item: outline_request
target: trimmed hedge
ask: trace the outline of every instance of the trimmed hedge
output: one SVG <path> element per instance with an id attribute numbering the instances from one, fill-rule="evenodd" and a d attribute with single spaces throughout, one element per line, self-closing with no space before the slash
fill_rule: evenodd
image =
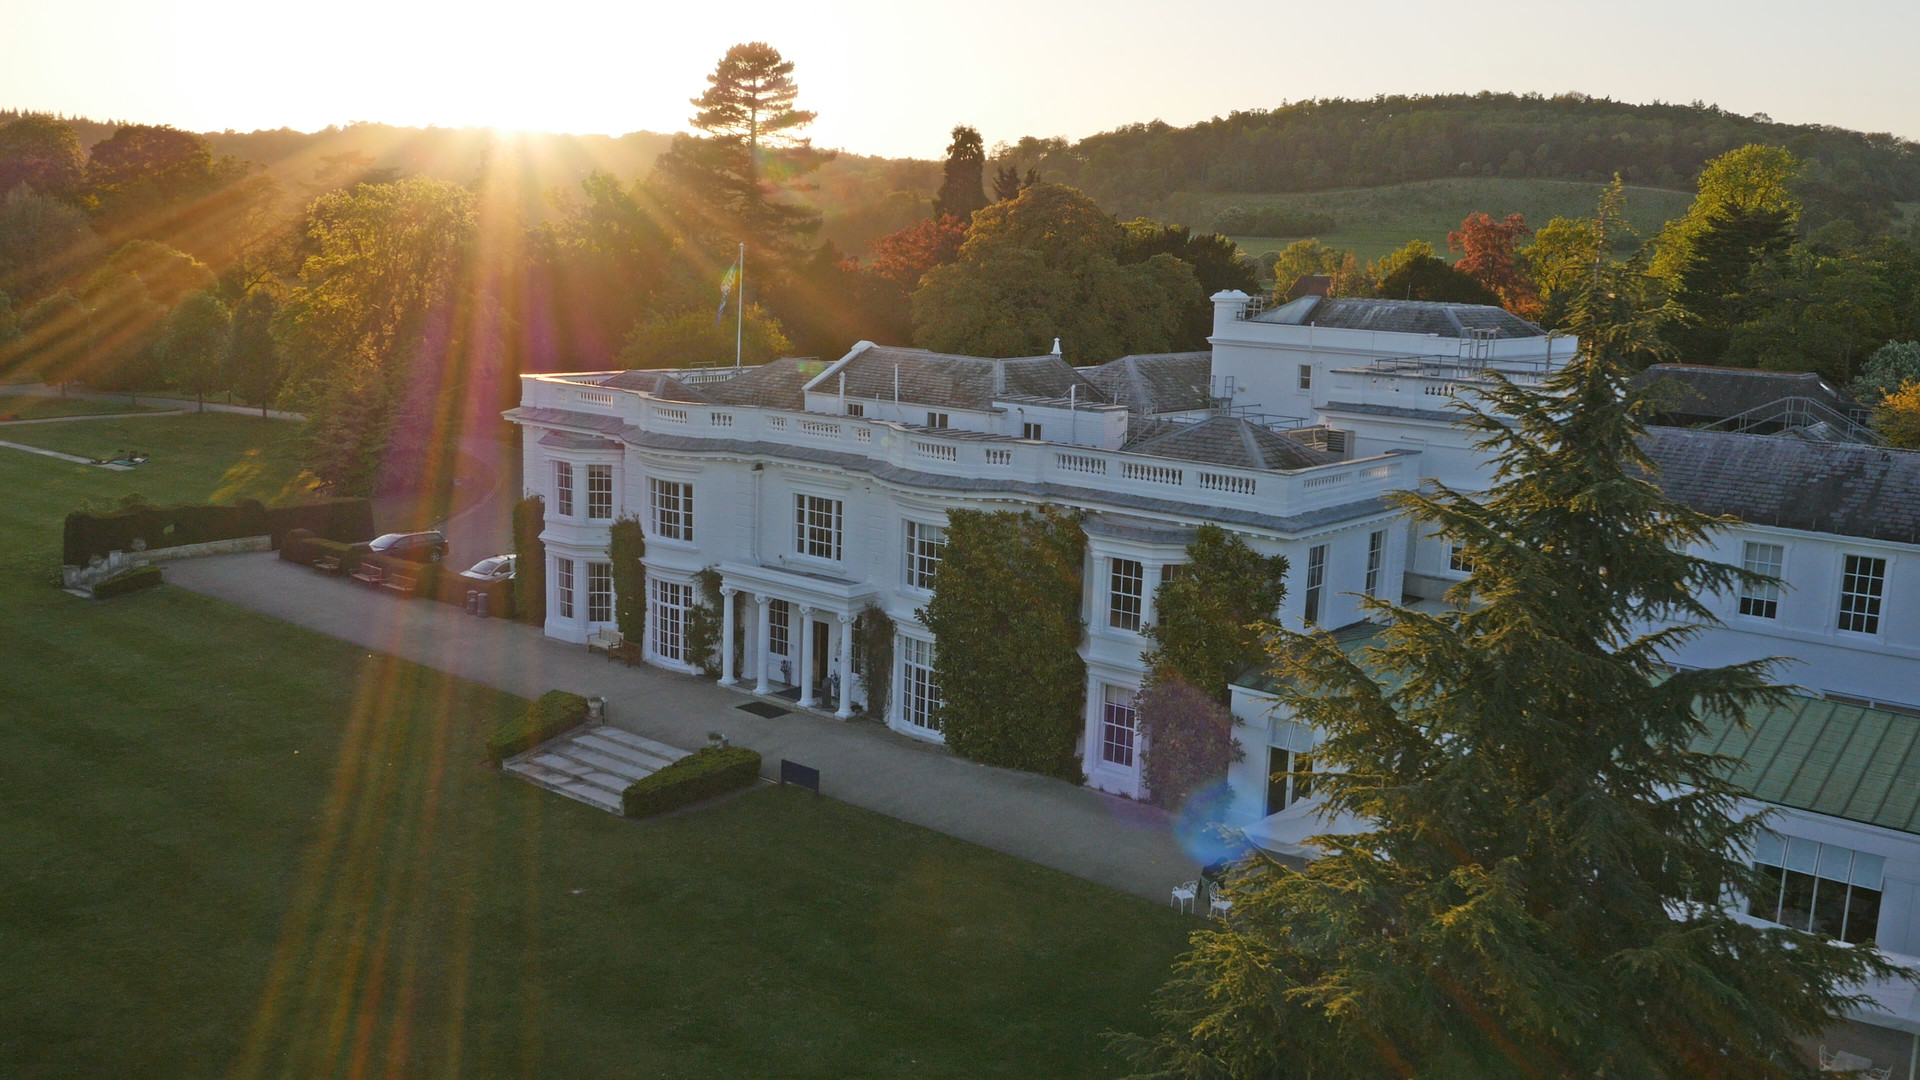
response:
<path id="1" fill-rule="evenodd" d="M 706 800 L 751 785 L 759 776 L 761 754 L 745 747 L 707 747 L 636 781 L 622 792 L 623 815 L 636 818 L 654 815 Z"/>
<path id="2" fill-rule="evenodd" d="M 581 723 L 587 715 L 588 701 L 583 695 L 552 689 L 530 705 L 527 711 L 519 717 L 497 723 L 487 735 L 486 746 L 489 759 L 496 763 L 530 749 Z"/>
<path id="3" fill-rule="evenodd" d="M 312 557 L 305 544 L 316 537 L 311 531 L 303 529 L 292 529 L 284 536 L 278 546 L 280 560 L 311 566 Z"/>
<path id="4" fill-rule="evenodd" d="M 142 565 L 122 572 L 95 585 L 92 592 L 96 599 L 107 599 L 162 584 L 162 572 L 160 567 L 153 565 Z"/>
<path id="5" fill-rule="evenodd" d="M 305 530 L 320 538 L 351 543 L 370 540 L 375 536 L 370 500 L 365 498 L 329 498 L 276 507 L 267 509 L 267 531 L 275 548 L 280 548 L 291 533 L 297 530 Z"/>
<path id="6" fill-rule="evenodd" d="M 113 551 L 132 551 L 134 540 L 141 540 L 147 550 L 262 535 L 271 536 L 274 548 L 282 547 L 287 536 L 301 528 L 317 537 L 346 542 L 370 540 L 373 535 L 371 505 L 368 499 L 330 499 L 269 509 L 256 500 L 245 500 L 230 506 L 204 504 L 171 506 L 135 505 L 104 513 L 77 511 L 66 516 L 63 537 L 63 563 L 83 567 L 96 555 L 104 556 Z"/>

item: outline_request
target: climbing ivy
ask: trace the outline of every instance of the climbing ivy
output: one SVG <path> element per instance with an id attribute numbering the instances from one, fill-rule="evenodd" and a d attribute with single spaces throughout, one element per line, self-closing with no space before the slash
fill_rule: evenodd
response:
<path id="1" fill-rule="evenodd" d="M 1155 591 L 1156 622 L 1143 629 L 1155 647 L 1143 656 L 1152 683 L 1174 676 L 1225 705 L 1231 680 L 1245 671 L 1266 665 L 1265 640 L 1268 627 L 1286 593 L 1284 579 L 1288 566 L 1285 556 L 1264 556 L 1252 550 L 1244 540 L 1214 525 L 1202 525 L 1187 549 L 1187 564 Z"/>
<path id="2" fill-rule="evenodd" d="M 544 501 L 539 495 L 530 495 L 517 502 L 512 509 L 512 536 L 516 562 L 513 590 L 515 618 L 539 626 L 546 619 L 544 543 L 539 538 L 544 526 Z"/>
<path id="3" fill-rule="evenodd" d="M 943 699 L 937 715 L 949 748 L 983 763 L 1026 770 L 1078 781 L 1083 775 L 1075 753 L 1085 699 L 1085 666 L 1077 652 L 1083 626 L 1080 615 L 1085 537 L 1078 514 L 1046 506 L 1036 513 L 955 511 L 949 514 L 947 545 L 929 603 L 916 615 L 935 635 L 935 676 Z"/>
<path id="4" fill-rule="evenodd" d="M 870 604 L 858 614 L 854 629 L 855 655 L 861 666 L 860 677 L 866 713 L 869 717 L 883 718 L 887 715 L 893 671 L 893 648 L 896 629 L 894 621 L 880 607 Z"/>
<path id="5" fill-rule="evenodd" d="M 719 646 L 723 630 L 723 599 L 721 593 L 721 573 L 710 565 L 693 575 L 699 594 L 688 611 L 685 630 L 687 655 L 709 677 L 718 677 L 721 672 Z"/>
<path id="6" fill-rule="evenodd" d="M 615 614 L 618 628 L 625 639 L 635 642 L 644 640 L 647 609 L 646 574 L 643 561 L 646 549 L 642 524 L 636 517 L 627 516 L 614 522 L 610 530 L 609 557 L 611 562 L 615 595 Z"/>

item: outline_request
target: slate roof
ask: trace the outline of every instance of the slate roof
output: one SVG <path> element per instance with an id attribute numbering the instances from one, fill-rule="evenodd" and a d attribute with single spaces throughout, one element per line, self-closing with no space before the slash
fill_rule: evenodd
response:
<path id="1" fill-rule="evenodd" d="M 1269 470 L 1293 470 L 1341 461 L 1339 456 L 1307 446 L 1280 433 L 1241 418 L 1217 416 L 1194 422 L 1159 426 L 1147 437 L 1129 443 L 1125 448 L 1129 452 L 1232 467 Z"/>
<path id="2" fill-rule="evenodd" d="M 1906 543 L 1920 543 L 1920 452 L 1842 443 L 1818 443 L 1779 437 L 1668 427 L 1650 427 L 1643 444 L 1659 470 L 1658 483 L 1669 496 L 1701 512 L 1731 515 L 1747 523 Z"/>
<path id="3" fill-rule="evenodd" d="M 1728 720 L 1711 721 L 1709 731 L 1694 740 L 1693 749 L 1741 759 L 1729 778 L 1760 801 L 1913 833 L 1920 833 L 1920 717 L 1797 695 L 1776 706 L 1758 706 L 1748 711 L 1746 729 Z"/>
<path id="4" fill-rule="evenodd" d="M 742 373 L 723 383 L 706 384 L 702 388 L 718 403 L 743 407 L 754 406 L 798 411 L 805 407 L 803 387 L 824 368 L 820 361 L 812 359 L 781 358 L 760 366 L 744 369 Z"/>
<path id="5" fill-rule="evenodd" d="M 640 392 L 663 400 L 701 403 L 712 402 L 711 398 L 693 388 L 681 383 L 665 372 L 648 370 L 628 370 L 601 381 L 599 385 L 608 388 Z"/>
<path id="6" fill-rule="evenodd" d="M 1115 402 L 1138 414 L 1201 410 L 1211 407 L 1211 352 L 1187 352 L 1181 353 L 1129 355 L 1101 365 L 1080 369 L 1080 373 Z"/>
<path id="7" fill-rule="evenodd" d="M 817 389 L 837 394 L 840 374 L 845 376 L 847 397 L 891 400 L 895 394 L 895 373 L 897 364 L 899 401 L 909 404 L 980 411 L 990 409 L 995 398 L 1020 397 L 1063 400 L 1071 395 L 1081 404 L 1108 404 L 1109 397 L 1059 355 L 998 359 L 942 354 L 920 349 L 875 346 L 859 351 L 835 375 Z"/>
<path id="8" fill-rule="evenodd" d="M 1250 321 L 1402 333 L 1430 334 L 1452 338 L 1469 338 L 1471 330 L 1491 330 L 1496 338 L 1545 337 L 1545 330 L 1496 306 L 1426 301 L 1305 296 L 1255 316 Z"/>
<path id="9" fill-rule="evenodd" d="M 1817 374 L 1675 364 L 1650 366 L 1633 380 L 1636 387 L 1657 386 L 1655 401 L 1661 413 L 1670 417 L 1684 417 L 1700 420 L 1720 420 L 1790 397 L 1814 398 L 1846 415 L 1857 403 L 1835 389 Z"/>
<path id="10" fill-rule="evenodd" d="M 622 444 L 615 440 L 595 436 L 556 431 L 549 431 L 539 439 L 539 445 L 552 448 L 582 451 L 591 450 L 601 451 L 622 449 Z"/>
<path id="11" fill-rule="evenodd" d="M 1330 292 L 1333 284 L 1333 278 L 1328 275 L 1302 275 L 1296 279 L 1286 292 L 1286 300 L 1291 301 L 1307 296 L 1325 297 Z"/>

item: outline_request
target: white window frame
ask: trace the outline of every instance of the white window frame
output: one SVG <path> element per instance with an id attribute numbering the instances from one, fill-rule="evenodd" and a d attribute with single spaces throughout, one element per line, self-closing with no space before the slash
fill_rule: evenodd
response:
<path id="1" fill-rule="evenodd" d="M 844 500 L 798 491 L 795 495 L 796 516 L 795 553 L 803 557 L 839 563 L 844 556 Z"/>
<path id="2" fill-rule="evenodd" d="M 792 652 L 793 606 L 790 601 L 778 597 L 768 600 L 768 654 L 790 660 L 794 658 Z"/>
<path id="3" fill-rule="evenodd" d="M 1309 548 L 1303 599 L 1303 622 L 1316 626 L 1321 624 L 1329 544 L 1320 544 Z"/>
<path id="4" fill-rule="evenodd" d="M 587 621 L 591 624 L 597 623 L 606 624 L 614 621 L 614 601 L 613 568 L 610 562 L 588 561 L 587 566 Z"/>
<path id="5" fill-rule="evenodd" d="M 613 466 L 608 463 L 586 464 L 587 495 L 586 506 L 586 516 L 588 520 L 612 520 L 614 508 L 614 487 Z"/>
<path id="6" fill-rule="evenodd" d="M 950 413 L 943 411 L 929 411 L 925 414 L 927 419 L 926 427 L 933 429 L 950 429 Z"/>
<path id="7" fill-rule="evenodd" d="M 1265 798 L 1268 815 L 1277 813 L 1311 796 L 1314 782 L 1312 778 L 1303 779 L 1297 773 L 1313 774 L 1314 751 L 1297 751 L 1269 744 L 1268 749 L 1268 779 Z M 1280 805 L 1274 806 L 1276 786 L 1279 790 Z M 1275 780 L 1282 772 L 1287 774 L 1283 779 Z M 1276 764 L 1284 765 L 1284 769 L 1276 768 Z"/>
<path id="8" fill-rule="evenodd" d="M 664 480 L 649 476 L 648 484 L 650 515 L 653 534 L 656 538 L 685 542 L 694 541 L 694 488 L 692 482 Z"/>
<path id="9" fill-rule="evenodd" d="M 1386 530 L 1376 530 L 1369 534 L 1364 593 L 1369 597 L 1378 598 L 1378 589 L 1384 569 L 1387 540 Z"/>
<path id="10" fill-rule="evenodd" d="M 847 401 L 845 404 L 845 415 L 852 417 L 864 417 L 864 403 L 856 401 Z"/>
<path id="11" fill-rule="evenodd" d="M 1027 421 L 1022 424 L 1022 439 L 1036 441 L 1043 441 L 1043 424 L 1036 422 Z"/>
<path id="12" fill-rule="evenodd" d="M 1139 744 L 1138 714 L 1136 702 L 1137 690 L 1113 684 L 1102 684 L 1100 707 L 1100 760 L 1105 767 L 1133 770 L 1137 767 Z"/>
<path id="13" fill-rule="evenodd" d="M 1465 574 L 1471 574 L 1473 570 L 1472 558 L 1467 552 L 1463 542 L 1453 539 L 1446 539 L 1447 551 L 1447 564 L 1450 571 Z"/>
<path id="14" fill-rule="evenodd" d="M 1122 557 L 1109 558 L 1109 627 L 1124 631 L 1138 633 L 1143 627 L 1146 572 L 1143 561 Z"/>
<path id="15" fill-rule="evenodd" d="M 1304 391 L 1310 391 L 1312 387 L 1313 369 L 1312 364 L 1299 364 L 1298 369 L 1298 389 Z"/>
<path id="16" fill-rule="evenodd" d="M 574 479 L 572 463 L 567 461 L 554 461 L 555 501 L 555 514 L 560 517 L 571 518 L 574 514 Z"/>
<path id="17" fill-rule="evenodd" d="M 1876 941 L 1879 922 L 1886 903 L 1885 856 L 1764 830 L 1755 835 L 1752 865 L 1779 870 L 1780 882 L 1774 897 L 1746 897 L 1745 913 L 1764 921 L 1812 933 L 1818 926 L 1816 918 L 1825 903 L 1833 903 L 1830 890 L 1839 889 L 1840 935 L 1832 940 L 1871 945 Z M 1782 921 L 1786 914 L 1788 871 L 1813 878 L 1805 925 Z M 1855 889 L 1874 893 L 1873 925 L 1863 933 L 1848 934 L 1855 914 L 1853 905 Z"/>
<path id="18" fill-rule="evenodd" d="M 688 612 L 692 604 L 693 585 L 689 584 L 654 578 L 649 580 L 651 607 L 648 630 L 651 637 L 654 655 L 660 659 L 676 663 L 689 663 L 686 653 L 686 625 Z"/>
<path id="19" fill-rule="evenodd" d="M 554 573 L 556 613 L 559 618 L 570 620 L 574 618 L 574 595 L 575 575 L 574 560 L 569 557 L 556 555 L 554 561 Z"/>
<path id="20" fill-rule="evenodd" d="M 910 588 L 929 592 L 933 587 L 934 575 L 943 559 L 947 541 L 946 528 L 908 518 L 905 523 L 905 584 Z"/>
<path id="21" fill-rule="evenodd" d="M 1776 620 L 1781 596 L 1781 578 L 1784 568 L 1785 544 L 1743 540 L 1742 565 L 1747 572 L 1764 574 L 1774 580 L 1762 583 L 1743 583 L 1738 590 L 1737 611 L 1742 617 Z"/>
<path id="22" fill-rule="evenodd" d="M 1884 613 L 1883 608 L 1886 595 L 1886 584 L 1891 562 L 1886 556 L 1857 553 L 1842 553 L 1837 623 L 1837 629 L 1844 633 L 1877 636 Z M 1874 568 L 1877 573 L 1863 574 L 1856 569 L 1856 564 Z M 1870 583 L 1870 591 L 1862 590 L 1860 586 Z"/>
<path id="23" fill-rule="evenodd" d="M 900 659 L 900 718 L 902 723 L 917 730 L 934 733 L 941 731 L 942 723 L 938 713 L 941 699 L 934 671 L 935 645 L 932 641 L 899 634 L 897 641 Z"/>

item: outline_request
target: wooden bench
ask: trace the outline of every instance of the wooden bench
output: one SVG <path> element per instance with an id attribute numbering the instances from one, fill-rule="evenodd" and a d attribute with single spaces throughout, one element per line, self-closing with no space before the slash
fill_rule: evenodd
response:
<path id="1" fill-rule="evenodd" d="M 623 638 L 619 630 L 608 627 L 604 627 L 593 632 L 587 639 L 587 646 L 590 653 L 594 651 L 601 651 L 609 653 L 623 643 Z"/>
<path id="2" fill-rule="evenodd" d="M 349 576 L 356 580 L 362 581 L 370 586 L 379 586 L 384 576 L 384 571 L 376 565 L 363 563 L 352 572 Z"/>
<path id="3" fill-rule="evenodd" d="M 311 565 L 316 570 L 329 573 L 337 573 L 340 568 L 340 558 L 332 555 L 323 555 L 314 559 Z"/>
<path id="4" fill-rule="evenodd" d="M 644 650 L 639 642 L 624 640 L 620 643 L 606 650 L 608 661 L 612 662 L 618 660 L 630 667 L 635 666 L 644 662 Z"/>
<path id="5" fill-rule="evenodd" d="M 417 581 L 417 576 L 396 572 L 385 575 L 379 583 L 378 587 L 393 591 L 403 596 L 411 596 L 414 591 Z"/>

